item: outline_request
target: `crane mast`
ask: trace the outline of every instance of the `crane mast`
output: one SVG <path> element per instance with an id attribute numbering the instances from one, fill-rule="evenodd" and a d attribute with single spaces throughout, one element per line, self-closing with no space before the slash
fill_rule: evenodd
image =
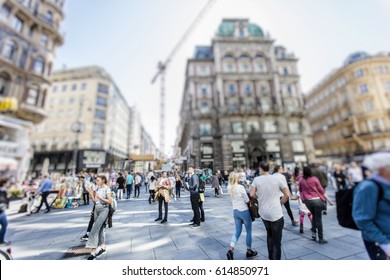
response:
<path id="1" fill-rule="evenodd" d="M 159 138 L 160 144 L 160 152 L 164 158 L 165 148 L 165 89 L 165 78 L 167 66 L 170 62 L 181 46 L 186 40 L 190 34 L 201 20 L 211 6 L 217 0 L 209 0 L 205 6 L 198 15 L 175 46 L 164 63 L 159 61 L 158 67 L 158 71 L 153 78 L 151 82 L 153 85 L 159 76 L 160 78 L 160 136 L 160 140 Z"/>

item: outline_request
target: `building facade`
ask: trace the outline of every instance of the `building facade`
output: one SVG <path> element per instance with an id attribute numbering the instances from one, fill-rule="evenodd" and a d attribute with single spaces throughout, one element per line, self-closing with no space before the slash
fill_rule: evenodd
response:
<path id="1" fill-rule="evenodd" d="M 16 162 L 16 172 L 18 181 L 24 178 L 32 154 L 30 136 L 32 127 L 43 121 L 46 117 L 44 106 L 50 85 L 50 77 L 55 56 L 56 48 L 63 44 L 63 37 L 60 31 L 60 24 L 64 18 L 63 10 L 64 0 L 0 0 L 0 124 L 0 149 L 8 152 L 0 152 L 0 157 L 5 161 Z M 16 149 L 10 148 L 16 145 Z"/>
<path id="2" fill-rule="evenodd" d="M 105 70 L 96 66 L 60 70 L 52 74 L 52 85 L 48 92 L 45 108 L 48 118 L 36 127 L 33 136 L 34 159 L 31 165 L 31 170 L 39 172 L 42 168 L 44 160 L 48 158 L 50 163 L 48 171 L 69 172 L 77 172 L 82 169 L 98 169 L 102 168 L 123 169 L 124 161 L 129 157 L 130 117 L 130 108 L 113 80 Z"/>
<path id="3" fill-rule="evenodd" d="M 187 61 L 186 80 L 181 107 L 177 141 L 176 145 L 181 152 L 181 158 L 185 164 L 205 168 L 229 170 L 238 167 L 257 167 L 262 160 L 266 160 L 285 165 L 310 161 L 314 158 L 314 149 L 308 124 L 305 117 L 304 102 L 300 89 L 297 59 L 283 47 L 275 45 L 273 40 L 258 26 L 245 19 L 224 19 L 220 25 L 217 34 L 213 39 L 211 46 L 197 47 L 193 58 Z"/>
<path id="4" fill-rule="evenodd" d="M 319 156 L 330 159 L 347 161 L 354 160 L 361 160 L 363 155 L 380 150 L 390 150 L 390 52 L 371 55 L 363 52 L 359 52 L 350 55 L 345 61 L 343 66 L 335 70 L 309 92 L 306 98 L 307 103 L 308 117 L 313 133 L 314 144 Z"/>

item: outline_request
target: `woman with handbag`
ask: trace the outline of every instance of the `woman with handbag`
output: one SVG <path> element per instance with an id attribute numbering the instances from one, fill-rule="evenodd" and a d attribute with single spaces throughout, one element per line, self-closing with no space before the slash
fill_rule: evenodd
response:
<path id="1" fill-rule="evenodd" d="M 242 230 L 242 226 L 244 223 L 246 230 L 246 244 L 247 248 L 246 257 L 249 258 L 254 257 L 259 253 L 252 249 L 252 219 L 249 210 L 248 206 L 249 198 L 244 187 L 239 184 L 239 174 L 235 172 L 232 172 L 229 177 L 229 184 L 228 188 L 232 202 L 233 206 L 233 213 L 235 224 L 235 232 L 231 239 L 229 252 L 228 250 L 227 255 L 227 260 L 233 260 L 234 249 L 235 245 L 239 238 L 241 234 Z"/>
<path id="2" fill-rule="evenodd" d="M 333 204 L 328 198 L 318 178 L 312 175 L 312 170 L 308 167 L 303 167 L 303 176 L 299 180 L 299 189 L 301 196 L 302 201 L 303 201 L 311 213 L 313 217 L 312 222 L 312 240 L 317 241 L 317 235 L 318 233 L 319 243 L 324 244 L 328 243 L 323 237 L 322 213 L 325 201 L 328 200 L 331 205 Z"/>

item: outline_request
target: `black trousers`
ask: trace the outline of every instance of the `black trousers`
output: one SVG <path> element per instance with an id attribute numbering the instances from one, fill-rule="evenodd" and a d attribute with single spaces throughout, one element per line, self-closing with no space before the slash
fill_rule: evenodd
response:
<path id="1" fill-rule="evenodd" d="M 162 219 L 162 204 L 164 204 L 164 209 L 165 211 L 164 216 L 164 220 L 167 220 L 168 218 L 168 204 L 165 200 L 164 197 L 160 196 L 159 195 L 158 201 L 159 205 L 158 207 L 159 211 L 159 215 L 158 218 Z"/>
<path id="2" fill-rule="evenodd" d="M 43 203 L 45 203 L 46 209 L 49 210 L 50 210 L 50 207 L 47 201 L 47 198 L 50 193 L 48 190 L 47 192 L 43 192 L 42 195 L 41 203 L 40 204 L 37 210 L 37 212 L 40 211 L 40 210 L 43 205 Z"/>
<path id="3" fill-rule="evenodd" d="M 262 219 L 266 229 L 267 233 L 267 242 L 268 254 L 269 260 L 280 260 L 281 258 L 281 247 L 282 233 L 284 225 L 284 219 L 283 217 L 273 222 Z"/>
<path id="4" fill-rule="evenodd" d="M 89 193 L 88 192 L 84 193 L 83 191 L 83 197 L 84 205 L 87 204 L 89 204 Z"/>
<path id="5" fill-rule="evenodd" d="M 200 197 L 199 193 L 195 192 L 191 192 L 190 196 L 191 204 L 193 212 L 193 222 L 198 225 L 200 225 L 200 212 L 199 201 Z"/>
<path id="6" fill-rule="evenodd" d="M 134 198 L 137 197 L 139 197 L 140 193 L 140 185 L 136 186 L 138 185 L 135 185 Z"/>
<path id="7" fill-rule="evenodd" d="M 383 250 L 374 242 L 363 240 L 368 254 L 371 260 L 388 260 L 389 258 Z"/>

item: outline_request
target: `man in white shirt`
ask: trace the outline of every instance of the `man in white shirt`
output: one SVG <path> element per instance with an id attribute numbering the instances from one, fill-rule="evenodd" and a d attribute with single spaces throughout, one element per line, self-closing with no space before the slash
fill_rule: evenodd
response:
<path id="1" fill-rule="evenodd" d="M 140 193 L 140 189 L 142 181 L 142 178 L 139 172 L 137 172 L 135 178 L 135 187 L 134 198 L 139 197 Z"/>
<path id="2" fill-rule="evenodd" d="M 269 175 L 269 164 L 266 162 L 260 162 L 260 168 L 261 176 L 255 178 L 252 183 L 252 187 L 250 193 L 252 197 L 257 197 L 259 204 L 259 213 L 265 226 L 267 233 L 268 256 L 270 260 L 281 260 L 281 246 L 282 232 L 284 225 L 283 213 L 281 205 L 285 203 L 290 198 L 290 193 L 287 185 L 282 183 L 282 181 L 276 176 Z M 280 197 L 280 192 L 284 193 L 281 199 Z"/>

